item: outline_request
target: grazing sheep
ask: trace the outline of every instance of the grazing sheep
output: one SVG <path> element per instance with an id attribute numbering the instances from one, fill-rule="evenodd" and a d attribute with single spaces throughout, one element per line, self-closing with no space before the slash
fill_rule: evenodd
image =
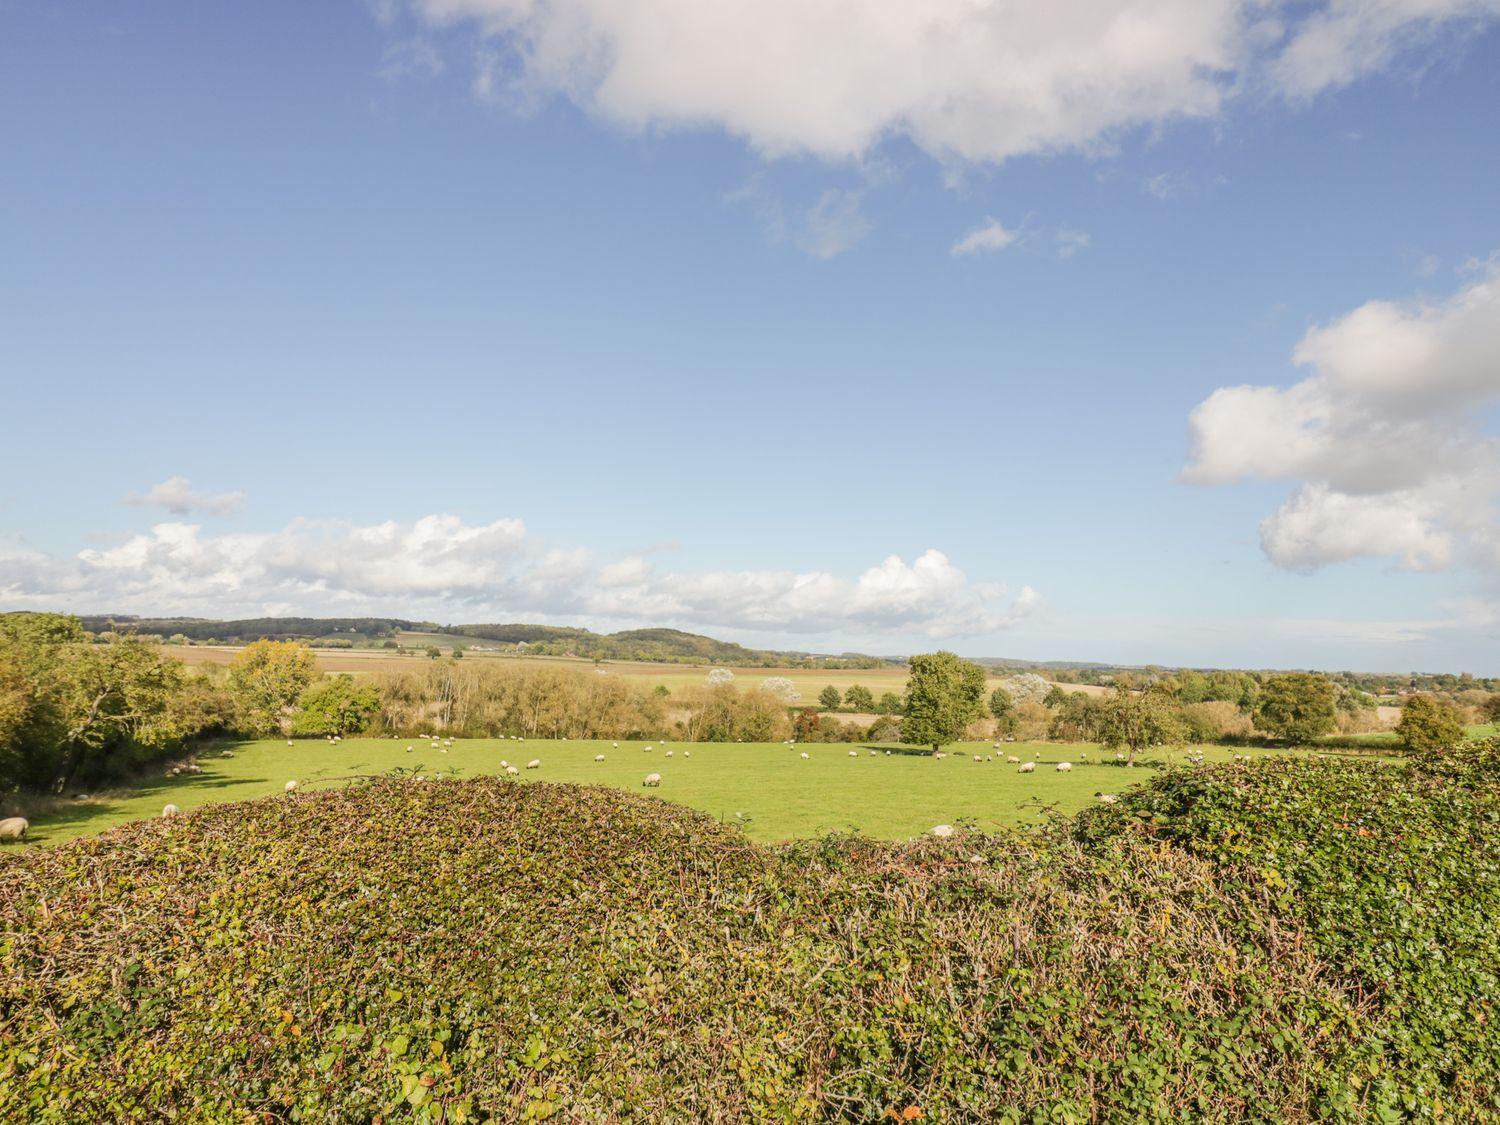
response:
<path id="1" fill-rule="evenodd" d="M 613 748 L 618 749 L 619 745 L 619 741 L 615 741 L 611 744 Z"/>
<path id="2" fill-rule="evenodd" d="M 540 759 L 533 759 L 527 763 L 526 768 L 529 769 L 539 769 L 541 765 Z"/>
<path id="3" fill-rule="evenodd" d="M 669 758 L 673 757 L 674 752 L 669 748 L 665 753 L 665 757 Z"/>
<path id="4" fill-rule="evenodd" d="M 972 760 L 976 763 L 982 762 L 982 759 L 980 755 L 974 755 Z"/>
<path id="5" fill-rule="evenodd" d="M 1019 773 L 1032 773 L 1035 769 L 1035 763 L 1029 761 L 1019 765 L 1018 770 Z"/>
<path id="6" fill-rule="evenodd" d="M 0 820 L 0 840 L 19 840 L 24 839 L 29 829 L 29 821 L 23 817 L 17 816 Z"/>
<path id="7" fill-rule="evenodd" d="M 605 761 L 605 755 L 599 754 L 594 757 L 594 760 L 596 763 Z"/>
<path id="8" fill-rule="evenodd" d="M 294 779 L 287 782 L 284 787 L 284 790 L 289 793 L 295 791 L 298 786 L 298 782 Z"/>
<path id="9" fill-rule="evenodd" d="M 179 807 L 175 804 L 169 803 L 164 806 L 162 813 L 162 818 L 170 818 L 179 814 Z"/>
<path id="10" fill-rule="evenodd" d="M 690 758 L 691 756 L 690 751 L 684 750 L 683 754 L 684 758 Z"/>
<path id="11" fill-rule="evenodd" d="M 993 756 L 986 756 L 985 759 L 986 762 L 993 762 Z"/>
<path id="12" fill-rule="evenodd" d="M 1101 793 L 1097 795 L 1097 799 L 1101 802 L 1107 804 L 1115 804 L 1118 800 L 1118 795 Z"/>
<path id="13" fill-rule="evenodd" d="M 643 787 L 659 787 L 661 782 L 661 777 L 659 773 L 652 773 L 645 776 L 643 780 Z"/>
<path id="14" fill-rule="evenodd" d="M 520 772 L 518 768 L 514 766 L 508 766 L 505 771 L 507 775 L 514 776 L 518 776 Z"/>
<path id="15" fill-rule="evenodd" d="M 409 753 L 413 752 L 414 747 L 412 745 L 408 745 L 405 752 Z"/>
<path id="16" fill-rule="evenodd" d="M 294 743 L 292 739 L 287 739 L 287 747 L 293 747 Z"/>
<path id="17" fill-rule="evenodd" d="M 870 756 L 877 756 L 878 752 L 877 750 L 872 748 L 869 752 Z"/>
<path id="18" fill-rule="evenodd" d="M 848 751 L 848 756 L 852 758 L 857 758 L 859 753 L 855 750 Z"/>
<path id="19" fill-rule="evenodd" d="M 810 755 L 806 752 L 802 752 L 799 757 L 804 760 L 810 760 Z"/>
<path id="20" fill-rule="evenodd" d="M 1067 761 L 1064 761 L 1057 763 L 1055 768 L 1057 772 L 1070 772 L 1072 768 L 1072 763 Z"/>
<path id="21" fill-rule="evenodd" d="M 939 751 L 935 753 L 935 758 L 938 760 L 942 760 L 948 756 L 943 752 Z"/>
<path id="22" fill-rule="evenodd" d="M 886 757 L 887 756 L 891 756 L 892 752 L 893 751 L 887 750 L 885 752 Z"/>
<path id="23" fill-rule="evenodd" d="M 930 831 L 931 835 L 940 838 L 946 838 L 952 836 L 955 831 L 953 827 L 946 824 L 940 824 L 933 827 Z"/>
<path id="24" fill-rule="evenodd" d="M 234 758 L 235 754 L 234 751 L 226 749 L 221 752 L 221 758 Z"/>

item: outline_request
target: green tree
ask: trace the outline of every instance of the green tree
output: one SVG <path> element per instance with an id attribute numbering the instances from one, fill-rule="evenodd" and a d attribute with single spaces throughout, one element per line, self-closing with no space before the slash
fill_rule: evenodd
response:
<path id="1" fill-rule="evenodd" d="M 301 693 L 291 727 L 296 733 L 310 735 L 360 733 L 368 729 L 380 711 L 381 701 L 379 690 L 372 684 L 359 684 L 348 674 L 332 677 L 311 685 Z"/>
<path id="2" fill-rule="evenodd" d="M 317 677 L 314 655 L 306 645 L 289 641 L 259 640 L 244 648 L 229 665 L 228 682 L 242 728 L 248 733 L 264 735 L 275 733 L 281 729 L 285 714 Z"/>
<path id="3" fill-rule="evenodd" d="M 73 779 L 80 767 L 130 745 L 161 748 L 175 741 L 180 733 L 172 722 L 171 702 L 183 691 L 183 666 L 179 661 L 163 659 L 157 647 L 128 637 L 109 644 L 75 646 L 66 661 L 61 697 L 66 726 L 63 755 L 53 785 L 60 793 Z"/>
<path id="4" fill-rule="evenodd" d="M 836 687 L 828 684 L 820 693 L 818 698 L 821 705 L 824 709 L 835 710 L 841 705 L 842 695 Z"/>
<path id="5" fill-rule="evenodd" d="M 941 651 L 912 657 L 909 662 L 910 674 L 906 689 L 902 735 L 903 742 L 912 745 L 930 745 L 935 753 L 942 745 L 961 739 L 969 723 L 981 716 L 986 676 L 983 667 L 963 660 L 951 652 Z"/>
<path id="6" fill-rule="evenodd" d="M 1500 723 L 1500 694 L 1492 694 L 1483 704 L 1481 710 L 1487 721 L 1493 723 Z"/>
<path id="7" fill-rule="evenodd" d="M 1134 767 L 1139 752 L 1146 748 L 1182 741 L 1184 726 L 1178 709 L 1167 694 L 1155 691 L 1134 692 L 1120 686 L 1105 702 L 1098 715 L 1099 739 L 1107 747 L 1113 749 L 1125 748 L 1128 753 L 1127 764 Z"/>
<path id="8" fill-rule="evenodd" d="M 1018 720 L 1014 698 L 1008 690 L 1002 686 L 997 686 L 989 696 L 988 705 L 990 713 L 997 722 L 997 733 L 1009 735 L 1014 733 L 1018 725 Z"/>
<path id="9" fill-rule="evenodd" d="M 1425 694 L 1409 696 L 1402 707 L 1401 717 L 1396 727 L 1396 734 L 1405 748 L 1410 752 L 1427 754 L 1457 745 L 1465 736 L 1465 727 L 1460 712 L 1450 703 Z"/>
<path id="10" fill-rule="evenodd" d="M 1310 673 L 1284 673 L 1269 677 L 1261 688 L 1254 714 L 1255 725 L 1261 731 L 1291 743 L 1310 742 L 1334 730 L 1337 724 L 1335 685 L 1325 677 Z"/>
<path id="11" fill-rule="evenodd" d="M 891 692 L 884 692 L 877 702 L 876 709 L 879 714 L 895 716 L 902 714 L 902 702 L 900 697 Z"/>
<path id="12" fill-rule="evenodd" d="M 849 709 L 856 712 L 868 713 L 873 711 L 875 703 L 873 695 L 869 689 L 861 685 L 855 684 L 846 690 L 843 697 L 844 705 Z"/>
<path id="13" fill-rule="evenodd" d="M 1065 703 L 1070 693 L 1054 684 L 1043 697 L 1042 704 L 1050 710 L 1056 708 Z"/>

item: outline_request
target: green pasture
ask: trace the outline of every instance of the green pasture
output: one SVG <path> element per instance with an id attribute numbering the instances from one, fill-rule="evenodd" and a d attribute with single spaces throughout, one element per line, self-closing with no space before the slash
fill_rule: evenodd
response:
<path id="1" fill-rule="evenodd" d="M 129 788 L 65 800 L 32 815 L 32 843 L 49 844 L 100 832 L 125 822 L 158 815 L 169 802 L 186 812 L 206 804 L 284 795 L 286 781 L 297 779 L 301 795 L 350 783 L 351 778 L 403 769 L 434 779 L 502 773 L 505 761 L 522 769 L 517 784 L 546 781 L 602 784 L 639 790 L 646 773 L 662 774 L 657 796 L 742 825 L 753 839 L 775 841 L 849 830 L 880 838 L 906 838 L 942 823 L 971 822 L 984 829 L 1036 821 L 1049 809 L 1071 814 L 1095 802 L 1097 793 L 1118 793 L 1160 765 L 1185 761 L 1185 750 L 1147 754 L 1134 770 L 1114 764 L 1114 756 L 1093 746 L 1029 743 L 1007 744 L 999 751 L 987 743 L 955 745 L 942 761 L 906 748 L 813 744 L 790 749 L 782 744 L 714 744 L 648 743 L 484 739 L 459 741 L 445 751 L 419 739 L 348 739 L 336 745 L 320 740 L 233 742 L 198 756 L 202 774 L 150 777 Z M 1035 773 L 1024 775 L 1005 759 L 1011 755 L 1037 763 Z M 1226 761 L 1234 751 L 1205 746 L 1207 760 Z M 1074 763 L 1070 774 L 1055 771 L 1059 760 Z M 537 770 L 523 768 L 533 758 L 542 762 Z"/>

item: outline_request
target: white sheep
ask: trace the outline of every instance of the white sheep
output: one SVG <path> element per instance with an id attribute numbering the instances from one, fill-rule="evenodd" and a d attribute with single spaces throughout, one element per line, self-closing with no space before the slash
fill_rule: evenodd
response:
<path id="1" fill-rule="evenodd" d="M 294 743 L 292 739 L 287 739 L 287 747 L 293 747 Z"/>
<path id="2" fill-rule="evenodd" d="M 645 776 L 643 780 L 643 787 L 659 787 L 661 782 L 661 777 L 659 773 L 652 773 Z"/>
<path id="3" fill-rule="evenodd" d="M 611 746 L 615 749 L 619 748 L 619 741 L 614 741 Z"/>
<path id="4" fill-rule="evenodd" d="M 505 771 L 507 775 L 514 776 L 519 776 L 520 770 L 514 766 L 508 766 Z"/>
<path id="5" fill-rule="evenodd" d="M 935 758 L 938 760 L 942 760 L 948 756 L 943 752 L 939 751 L 935 753 Z"/>
<path id="6" fill-rule="evenodd" d="M 674 752 L 669 748 L 665 753 L 665 757 L 669 758 L 673 757 Z"/>
<path id="7" fill-rule="evenodd" d="M 179 813 L 179 808 L 176 804 L 170 803 L 164 806 L 162 813 L 162 818 L 171 818 Z"/>
<path id="8" fill-rule="evenodd" d="M 972 760 L 976 763 L 981 763 L 982 759 L 980 755 L 974 755 Z"/>
<path id="9" fill-rule="evenodd" d="M 1072 769 L 1072 763 L 1067 761 L 1064 761 L 1057 763 L 1055 768 L 1057 772 L 1070 772 Z"/>
<path id="10" fill-rule="evenodd" d="M 1007 756 L 1007 760 L 1010 764 L 1014 764 L 1019 763 L 1020 760 L 1017 756 L 1011 755 Z"/>
<path id="11" fill-rule="evenodd" d="M 599 754 L 594 757 L 594 760 L 596 763 L 605 761 L 605 755 Z"/>
<path id="12" fill-rule="evenodd" d="M 289 793 L 295 791 L 298 786 L 298 782 L 294 779 L 287 782 L 284 787 L 285 792 Z"/>
<path id="13" fill-rule="evenodd" d="M 533 759 L 527 763 L 526 768 L 529 769 L 539 769 L 541 765 L 540 759 Z"/>
<path id="14" fill-rule="evenodd" d="M 803 760 L 809 760 L 811 755 L 806 752 L 801 752 L 799 757 Z"/>
<path id="15" fill-rule="evenodd" d="M 23 817 L 17 816 L 0 820 L 0 840 L 19 840 L 24 839 L 29 829 L 29 821 Z"/>
<path id="16" fill-rule="evenodd" d="M 690 758 L 691 756 L 690 751 L 684 750 L 683 755 L 684 758 Z"/>
<path id="17" fill-rule="evenodd" d="M 1118 800 L 1118 796 L 1114 794 L 1099 793 L 1096 798 L 1101 802 L 1107 804 L 1115 804 Z"/>
<path id="18" fill-rule="evenodd" d="M 508 768 L 510 765 L 507 760 L 502 759 L 499 764 L 503 768 Z"/>
<path id="19" fill-rule="evenodd" d="M 409 753 L 413 752 L 415 746 L 411 745 L 407 745 L 406 752 Z"/>
<path id="20" fill-rule="evenodd" d="M 647 744 L 644 748 L 644 752 L 649 753 L 653 751 L 653 745 Z"/>
<path id="21" fill-rule="evenodd" d="M 226 749 L 221 752 L 221 758 L 231 759 L 235 757 L 234 751 Z"/>
<path id="22" fill-rule="evenodd" d="M 1019 773 L 1032 773 L 1035 769 L 1035 763 L 1029 761 L 1019 765 L 1018 770 Z"/>
<path id="23" fill-rule="evenodd" d="M 944 824 L 940 824 L 933 827 L 930 832 L 934 837 L 945 838 L 952 836 L 956 830 L 950 825 Z"/>
<path id="24" fill-rule="evenodd" d="M 848 752 L 848 756 L 852 758 L 858 758 L 858 752 L 852 749 Z"/>

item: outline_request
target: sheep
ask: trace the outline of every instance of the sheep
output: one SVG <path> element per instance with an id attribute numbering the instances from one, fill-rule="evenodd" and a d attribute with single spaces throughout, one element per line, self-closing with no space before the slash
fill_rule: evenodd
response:
<path id="1" fill-rule="evenodd" d="M 284 787 L 285 792 L 292 793 L 298 788 L 298 782 L 294 779 L 287 782 Z"/>
<path id="2" fill-rule="evenodd" d="M 605 755 L 599 754 L 594 757 L 594 761 L 597 763 L 605 761 Z"/>
<path id="3" fill-rule="evenodd" d="M 1115 804 L 1118 800 L 1118 796 L 1114 794 L 1099 793 L 1096 798 L 1102 803 L 1109 804 Z"/>
<path id="4" fill-rule="evenodd" d="M 405 752 L 409 753 L 413 752 L 415 746 L 408 745 Z"/>
<path id="5" fill-rule="evenodd" d="M 658 773 L 652 773 L 645 776 L 643 780 L 643 787 L 659 787 L 661 782 L 661 775 Z"/>
<path id="6" fill-rule="evenodd" d="M 619 748 L 619 741 L 614 741 L 611 746 L 615 749 Z"/>
<path id="7" fill-rule="evenodd" d="M 1067 761 L 1063 761 L 1056 764 L 1055 768 L 1057 772 L 1070 772 L 1072 769 L 1072 763 Z"/>
<path id="8" fill-rule="evenodd" d="M 520 772 L 518 768 L 514 766 L 508 766 L 505 771 L 508 776 L 518 776 Z"/>
<path id="9" fill-rule="evenodd" d="M 876 749 L 872 748 L 869 752 L 869 756 L 877 756 L 878 752 Z"/>
<path id="10" fill-rule="evenodd" d="M 855 750 L 848 751 L 848 756 L 852 758 L 857 758 L 859 753 Z"/>
<path id="11" fill-rule="evenodd" d="M 292 739 L 287 739 L 287 747 L 293 747 L 294 743 Z"/>
<path id="12" fill-rule="evenodd" d="M 235 757 L 235 752 L 227 749 L 221 752 L 221 758 L 231 759 Z"/>
<path id="13" fill-rule="evenodd" d="M 541 767 L 541 763 L 539 759 L 533 759 L 527 763 L 526 768 L 529 769 L 538 769 Z"/>
<path id="14" fill-rule="evenodd" d="M 972 760 L 976 763 L 981 763 L 982 759 L 980 755 L 974 755 Z"/>
<path id="15" fill-rule="evenodd" d="M 935 755 L 936 760 L 943 760 L 947 755 L 939 750 Z"/>
<path id="16" fill-rule="evenodd" d="M 945 824 L 940 824 L 935 826 L 930 830 L 930 834 L 938 838 L 946 838 L 952 836 L 956 830 L 951 825 Z"/>
<path id="17" fill-rule="evenodd" d="M 684 758 L 690 758 L 691 756 L 690 751 L 684 750 L 683 755 Z"/>
<path id="18" fill-rule="evenodd" d="M 801 752 L 800 757 L 803 760 L 809 760 L 811 755 L 806 752 Z"/>
<path id="19" fill-rule="evenodd" d="M 23 817 L 17 816 L 0 820 L 0 840 L 20 840 L 24 839 L 29 829 L 29 821 Z"/>
<path id="20" fill-rule="evenodd" d="M 665 753 L 665 757 L 669 758 L 673 757 L 674 752 L 669 748 Z"/>
<path id="21" fill-rule="evenodd" d="M 163 818 L 170 818 L 179 814 L 179 808 L 176 804 L 170 803 L 164 806 L 161 814 Z"/>
<path id="22" fill-rule="evenodd" d="M 644 747 L 644 752 L 649 753 L 653 751 L 653 746 L 649 744 Z"/>
<path id="23" fill-rule="evenodd" d="M 1028 774 L 1034 772 L 1036 763 L 1028 761 L 1019 765 L 1018 772 Z"/>

